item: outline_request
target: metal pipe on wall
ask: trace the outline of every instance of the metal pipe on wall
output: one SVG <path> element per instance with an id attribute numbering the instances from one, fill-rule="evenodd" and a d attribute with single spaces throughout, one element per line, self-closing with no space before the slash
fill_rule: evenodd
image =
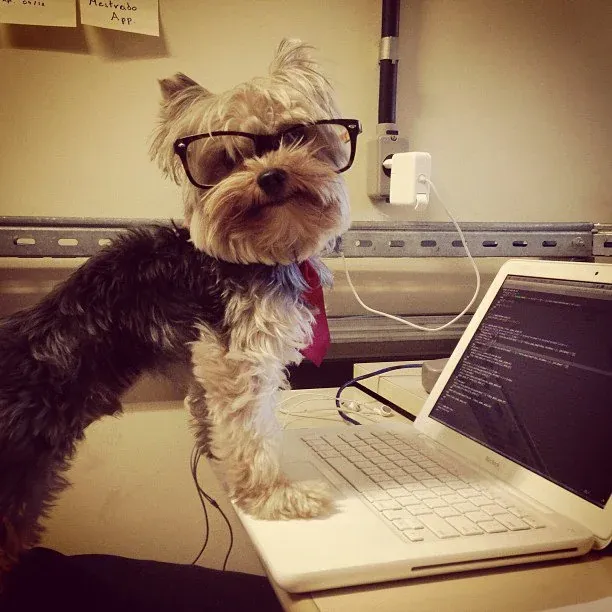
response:
<path id="1" fill-rule="evenodd" d="M 379 62 L 379 91 L 378 114 L 378 123 L 384 134 L 388 129 L 395 130 L 396 112 L 397 72 L 398 60 L 397 45 L 399 30 L 400 0 L 383 0 L 382 11 L 382 20 Z M 386 124 L 392 124 L 388 127 L 381 128 Z"/>

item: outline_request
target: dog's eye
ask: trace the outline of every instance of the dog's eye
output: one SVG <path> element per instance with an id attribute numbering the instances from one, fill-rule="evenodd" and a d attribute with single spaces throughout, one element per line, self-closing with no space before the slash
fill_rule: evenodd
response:
<path id="1" fill-rule="evenodd" d="M 307 142 L 312 139 L 308 132 L 307 128 L 304 126 L 300 126 L 283 133 L 281 141 L 283 145 L 288 146 L 303 144 Z"/>
<path id="2" fill-rule="evenodd" d="M 226 151 L 220 151 L 216 160 L 212 158 L 208 171 L 208 180 L 213 184 L 215 184 L 229 175 L 233 170 L 236 165 L 236 163 Z"/>
<path id="3" fill-rule="evenodd" d="M 336 170 L 340 171 L 346 167 L 351 158 L 352 143 L 349 131 L 343 123 L 320 123 L 311 125 L 297 126 L 287 131 L 285 135 L 291 135 L 295 143 L 301 146 L 308 145 L 311 154 L 328 163 Z"/>
<path id="4" fill-rule="evenodd" d="M 238 136 L 215 136 L 190 143 L 187 150 L 187 159 L 189 170 L 197 184 L 207 186 L 214 186 L 229 175 L 240 162 L 253 155 L 253 145 L 252 140 Z"/>

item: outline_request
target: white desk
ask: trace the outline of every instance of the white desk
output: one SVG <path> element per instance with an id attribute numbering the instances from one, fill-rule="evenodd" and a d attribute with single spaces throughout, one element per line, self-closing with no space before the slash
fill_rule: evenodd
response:
<path id="1" fill-rule="evenodd" d="M 72 486 L 63 492 L 47 521 L 43 545 L 67 554 L 110 554 L 177 563 L 190 563 L 202 544 L 204 536 L 204 517 L 189 469 L 189 459 L 194 443 L 194 437 L 189 425 L 189 416 L 181 401 L 129 402 L 120 418 L 108 417 L 94 423 L 86 429 L 86 439 L 80 444 L 68 477 Z M 210 464 L 202 460 L 199 470 L 199 481 L 206 491 L 217 500 L 231 521 L 235 538 L 234 546 L 227 569 L 263 575 L 264 571 L 257 555 L 214 474 Z M 228 529 L 217 511 L 209 509 L 211 535 L 207 549 L 198 565 L 219 569 L 227 551 Z M 311 396 L 299 391 L 282 393 L 282 398 L 293 397 L 291 407 L 301 403 L 296 409 L 320 407 L 331 409 L 334 405 L 333 399 L 317 399 L 313 404 Z M 288 426 L 317 426 L 340 421 L 336 412 L 329 410 L 318 415 L 334 420 L 297 419 Z M 372 399 L 353 388 L 342 397 L 367 400 Z M 333 398 L 336 389 L 318 389 L 315 397 Z"/>
<path id="2" fill-rule="evenodd" d="M 122 418 L 106 418 L 88 427 L 86 440 L 80 447 L 69 476 L 73 486 L 63 494 L 47 523 L 49 528 L 43 544 L 69 554 L 103 553 L 181 563 L 191 562 L 203 539 L 203 516 L 188 469 L 193 437 L 181 401 L 129 404 Z M 297 596 L 277 591 L 285 609 L 294 612 L 405 612 L 445 612 L 533 612 L 612 596 L 612 556 L 593 554 L 583 560 L 400 582 Z M 199 480 L 229 514 L 236 538 L 228 569 L 263 574 L 263 569 L 250 542 L 208 466 L 203 463 Z M 227 548 L 227 533 L 225 525 L 216 512 L 211 512 L 211 543 L 200 564 L 219 569 Z M 291 427 L 330 424 L 334 421 L 301 419 L 291 423 Z M 298 408 L 333 407 L 332 400 L 323 399 L 303 404 Z M 310 398 L 298 390 L 283 395 L 292 399 L 289 407 Z M 346 398 L 365 398 L 355 390 L 347 390 Z M 317 394 L 332 395 L 335 390 L 317 390 Z M 333 411 L 324 415 L 335 419 Z"/>
<path id="3" fill-rule="evenodd" d="M 567 606 L 581 604 L 612 597 L 612 557 L 593 554 L 581 560 L 563 563 L 535 565 L 499 570 L 383 584 L 318 593 L 298 597 L 276 590 L 285 609 L 294 612 L 409 612 L 539 612 Z M 600 612 L 609 612 L 612 608 L 612 599 L 601 607 Z"/>

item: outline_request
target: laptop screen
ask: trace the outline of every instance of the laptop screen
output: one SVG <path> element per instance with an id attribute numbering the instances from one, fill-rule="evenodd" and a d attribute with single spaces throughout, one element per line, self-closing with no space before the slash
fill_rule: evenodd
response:
<path id="1" fill-rule="evenodd" d="M 430 417 L 602 508 L 612 493 L 612 300 L 612 284 L 548 279 L 509 275 L 498 292 L 432 410 Z"/>

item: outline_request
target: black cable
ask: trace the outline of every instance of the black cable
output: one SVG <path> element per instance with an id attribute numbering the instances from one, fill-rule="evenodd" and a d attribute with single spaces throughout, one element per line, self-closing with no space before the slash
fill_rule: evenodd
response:
<path id="1" fill-rule="evenodd" d="M 222 566 L 222 570 L 225 571 L 226 569 L 228 560 L 233 547 L 234 539 L 233 530 L 230 522 L 226 515 L 221 508 L 217 504 L 217 508 L 221 514 L 227 525 L 229 531 L 229 535 L 230 539 L 229 546 Z"/>
<path id="2" fill-rule="evenodd" d="M 195 565 L 204 552 L 208 544 L 210 531 L 208 514 L 204 498 L 200 489 L 197 477 L 197 468 L 200 456 L 200 452 L 195 445 L 191 453 L 190 464 L 191 472 L 203 511 L 205 519 L 205 531 L 206 533 L 204 541 L 197 555 L 191 563 L 190 565 Z"/>
<path id="3" fill-rule="evenodd" d="M 191 457 L 191 472 L 204 512 L 206 524 L 206 535 L 205 540 L 199 553 L 192 563 L 194 565 L 203 553 L 208 543 L 209 537 L 209 526 L 208 515 L 205 503 L 205 500 L 218 510 L 227 525 L 229 533 L 229 545 L 222 567 L 222 571 L 226 570 L 228 560 L 232 550 L 234 541 L 233 529 L 229 520 L 217 501 L 205 492 L 200 485 L 197 476 L 197 470 L 202 454 L 200 450 L 194 447 Z"/>
<path id="4" fill-rule="evenodd" d="M 338 410 L 338 412 L 342 419 L 351 424 L 356 425 L 360 425 L 363 424 L 354 419 L 348 416 L 344 411 Z"/>
<path id="5" fill-rule="evenodd" d="M 401 369 L 410 369 L 422 367 L 422 363 L 415 363 L 413 364 L 407 364 L 391 366 L 369 373 L 358 376 L 346 382 L 340 387 L 336 393 L 335 399 L 336 407 L 340 416 L 346 421 L 352 424 L 360 424 L 349 417 L 341 410 L 342 406 L 340 402 L 340 396 L 345 389 L 363 380 L 389 372 Z"/>

